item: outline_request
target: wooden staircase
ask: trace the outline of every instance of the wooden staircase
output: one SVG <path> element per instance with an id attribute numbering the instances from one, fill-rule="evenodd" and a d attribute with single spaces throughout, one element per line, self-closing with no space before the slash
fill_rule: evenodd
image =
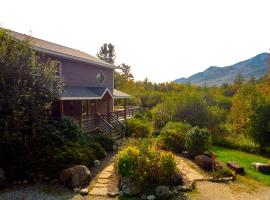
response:
<path id="1" fill-rule="evenodd" d="M 117 141 L 121 140 L 124 136 L 124 127 L 123 125 L 116 117 L 109 113 L 108 115 L 104 115 L 96 114 L 96 124 L 99 129 L 106 133 L 111 135 L 113 139 Z"/>

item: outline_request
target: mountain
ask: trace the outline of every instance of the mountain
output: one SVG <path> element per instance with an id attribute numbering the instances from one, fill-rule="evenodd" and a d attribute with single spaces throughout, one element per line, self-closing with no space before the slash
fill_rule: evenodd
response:
<path id="1" fill-rule="evenodd" d="M 175 82 L 180 83 L 192 83 L 198 85 L 205 85 L 209 86 L 216 85 L 220 85 L 224 83 L 229 83 L 233 82 L 235 78 L 238 73 L 241 73 L 246 80 L 251 79 L 249 78 L 253 77 L 257 79 L 261 77 L 267 73 L 268 69 L 268 65 L 267 63 L 270 58 L 270 53 L 261 53 L 256 56 L 251 58 L 247 60 L 242 61 L 232 65 L 224 67 L 212 66 L 206 69 L 205 71 L 197 73 L 187 78 L 180 78 L 175 80 Z"/>

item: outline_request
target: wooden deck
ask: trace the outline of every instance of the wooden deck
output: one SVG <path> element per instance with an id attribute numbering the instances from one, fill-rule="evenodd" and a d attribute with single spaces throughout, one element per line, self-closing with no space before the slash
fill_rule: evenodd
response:
<path id="1" fill-rule="evenodd" d="M 111 115 L 121 123 L 127 119 L 128 119 L 132 117 L 139 111 L 140 107 L 126 107 L 126 109 L 122 108 L 119 108 L 108 114 Z M 91 116 L 81 116 L 78 120 L 79 125 L 85 130 L 83 131 L 89 132 L 93 131 L 100 125 L 99 120 L 100 119 L 99 116 L 95 115 Z M 110 119 L 110 117 L 106 115 L 101 115 L 102 118 L 106 121 L 107 121 L 106 127 L 108 127 L 109 126 L 111 122 L 109 119 Z M 112 126 L 114 125 L 112 124 L 110 125 Z"/>

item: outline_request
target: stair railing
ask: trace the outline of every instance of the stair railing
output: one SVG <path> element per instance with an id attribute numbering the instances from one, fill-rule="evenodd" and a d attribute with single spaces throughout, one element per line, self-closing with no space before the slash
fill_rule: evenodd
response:
<path id="1" fill-rule="evenodd" d="M 96 123 L 97 127 L 98 127 L 103 131 L 109 134 L 111 134 L 113 129 L 113 126 L 108 122 L 99 115 L 101 114 L 96 114 Z"/>

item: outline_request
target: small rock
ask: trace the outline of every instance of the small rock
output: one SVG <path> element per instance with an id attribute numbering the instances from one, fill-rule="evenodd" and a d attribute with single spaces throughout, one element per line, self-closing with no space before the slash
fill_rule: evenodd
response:
<path id="1" fill-rule="evenodd" d="M 170 190 L 168 186 L 158 186 L 157 188 L 156 186 L 155 192 L 157 199 L 163 199 L 165 200 L 170 198 L 173 194 Z"/>
<path id="2" fill-rule="evenodd" d="M 141 197 L 142 200 L 147 200 L 147 196 L 144 194 L 142 194 Z"/>
<path id="3" fill-rule="evenodd" d="M 147 195 L 147 200 L 155 200 L 156 196 L 155 198 L 155 195 L 149 195 L 148 197 Z"/>
<path id="4" fill-rule="evenodd" d="M 115 192 L 108 192 L 107 195 L 112 198 L 116 197 L 118 194 Z"/>
<path id="5" fill-rule="evenodd" d="M 113 145 L 113 149 L 114 151 L 118 150 L 118 146 L 117 145 Z"/>
<path id="6" fill-rule="evenodd" d="M 252 165 L 256 170 L 261 172 L 264 173 L 269 173 L 270 171 L 270 165 L 262 163 L 255 162 L 257 163 L 252 163 Z"/>
<path id="7" fill-rule="evenodd" d="M 75 188 L 72 190 L 76 193 L 80 192 L 80 188 Z"/>
<path id="8" fill-rule="evenodd" d="M 99 160 L 95 160 L 94 163 L 94 165 L 95 167 L 100 166 L 100 161 Z"/>
<path id="9" fill-rule="evenodd" d="M 191 191 L 192 189 L 192 187 L 184 186 L 178 186 L 177 189 L 179 191 L 188 192 L 186 191 Z"/>
<path id="10" fill-rule="evenodd" d="M 210 170 L 212 170 L 213 165 L 212 160 L 212 159 L 204 155 L 199 155 L 195 157 L 195 162 L 197 165 L 203 169 Z"/>
<path id="11" fill-rule="evenodd" d="M 140 193 L 141 191 L 141 185 L 136 181 L 130 177 L 123 177 L 120 184 L 121 188 L 125 195 L 130 196 L 134 196 Z"/>
<path id="12" fill-rule="evenodd" d="M 119 191 L 119 195 L 120 197 L 124 196 L 124 192 L 123 191 Z"/>
<path id="13" fill-rule="evenodd" d="M 88 195 L 89 191 L 88 192 L 88 188 L 83 188 L 85 189 L 81 189 L 79 193 L 82 195 Z"/>

